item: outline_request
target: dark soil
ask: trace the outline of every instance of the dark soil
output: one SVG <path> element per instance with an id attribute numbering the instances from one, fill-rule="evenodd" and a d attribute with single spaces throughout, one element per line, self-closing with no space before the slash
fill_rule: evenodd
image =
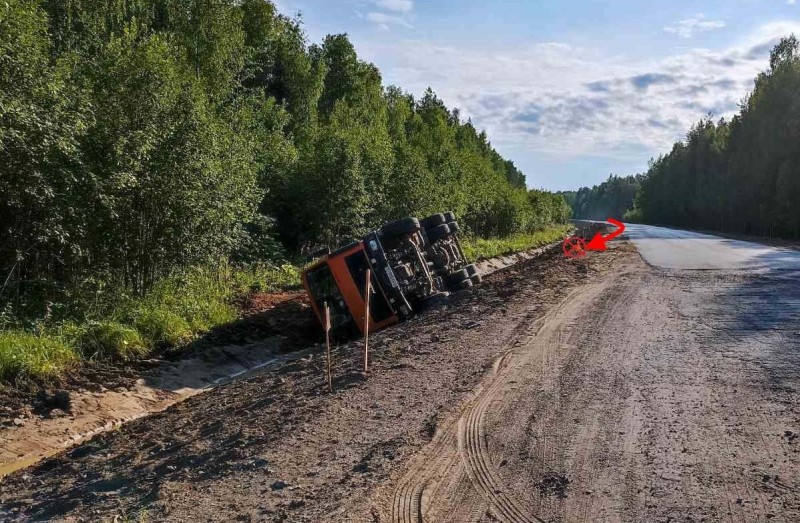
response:
<path id="1" fill-rule="evenodd" d="M 325 392 L 322 351 L 276 370 L 262 372 L 190 399 L 163 412 L 125 425 L 122 429 L 99 436 L 83 445 L 0 481 L 0 519 L 94 521 L 147 514 L 147 521 L 328 521 L 338 519 L 432 437 L 441 418 L 470 392 L 518 333 L 574 287 L 601 274 L 606 252 L 569 261 L 555 248 L 542 256 L 491 275 L 477 288 L 454 295 L 447 305 L 370 337 L 371 366 L 368 374 L 362 374 L 361 340 L 334 349 L 334 394 Z M 246 331 L 303 335 L 310 342 L 319 335 L 301 295 L 288 296 L 282 301 L 253 296 L 251 314 L 236 324 Z M 291 328 L 274 319 L 277 310 L 300 321 Z M 206 339 L 235 335 L 219 328 Z"/>

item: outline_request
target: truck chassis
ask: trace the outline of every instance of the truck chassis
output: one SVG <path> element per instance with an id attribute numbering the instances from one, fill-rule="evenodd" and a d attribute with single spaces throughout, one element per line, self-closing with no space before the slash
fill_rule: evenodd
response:
<path id="1" fill-rule="evenodd" d="M 366 310 L 364 298 L 367 268 L 371 274 L 371 291 L 369 307 L 369 330 L 378 330 L 407 319 L 415 313 L 445 300 L 451 293 L 468 289 L 482 280 L 475 264 L 468 264 L 458 238 L 460 227 L 452 212 L 431 215 L 423 220 L 408 218 L 389 223 L 365 236 L 362 240 L 349 244 L 323 257 L 303 272 L 302 280 L 317 318 L 324 326 L 325 304 L 330 308 L 331 329 L 338 336 L 353 336 L 363 333 Z"/>

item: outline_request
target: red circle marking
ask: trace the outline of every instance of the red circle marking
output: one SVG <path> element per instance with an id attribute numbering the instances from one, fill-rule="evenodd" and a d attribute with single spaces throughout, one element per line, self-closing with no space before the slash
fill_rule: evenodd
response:
<path id="1" fill-rule="evenodd" d="M 587 253 L 585 247 L 587 242 L 582 238 L 577 236 L 573 236 L 564 239 L 562 246 L 565 257 L 574 258 L 583 256 Z"/>

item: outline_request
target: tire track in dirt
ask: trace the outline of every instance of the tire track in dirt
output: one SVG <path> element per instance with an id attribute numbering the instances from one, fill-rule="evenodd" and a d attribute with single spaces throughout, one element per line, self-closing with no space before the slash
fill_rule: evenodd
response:
<path id="1" fill-rule="evenodd" d="M 467 401 L 467 406 L 461 416 L 444 430 L 438 432 L 429 446 L 418 459 L 419 464 L 411 466 L 395 492 L 392 510 L 392 521 L 399 523 L 423 523 L 423 497 L 434 498 L 442 479 L 446 477 L 456 478 L 467 473 L 464 466 L 469 460 L 464 458 L 460 450 L 464 445 L 464 438 L 462 427 L 464 420 L 470 418 L 481 402 L 475 403 L 479 398 L 483 388 L 478 388 Z M 497 377 L 504 367 L 504 362 L 510 357 L 508 352 L 495 361 L 492 374 Z M 523 332 L 515 335 L 516 339 L 530 334 L 530 318 L 527 314 L 520 324 Z M 514 346 L 520 346 L 518 341 Z M 490 388 L 496 388 L 497 383 Z M 470 481 L 475 481 L 469 475 Z"/>
<path id="2" fill-rule="evenodd" d="M 549 344 L 560 339 L 563 328 L 576 325 L 574 319 L 584 307 L 590 306 L 614 278 L 572 291 L 553 311 L 542 318 L 524 317 L 519 325 L 516 340 L 508 351 L 495 362 L 492 373 L 467 401 L 458 419 L 442 430 L 409 468 L 396 489 L 393 500 L 391 521 L 399 523 L 419 523 L 435 519 L 428 516 L 433 512 L 449 513 L 448 507 L 438 505 L 452 502 L 453 496 L 449 495 L 438 498 L 436 494 L 445 479 L 454 483 L 458 483 L 458 476 L 467 475 L 473 490 L 488 504 L 489 510 L 497 520 L 512 523 L 544 523 L 543 519 L 536 515 L 527 504 L 510 493 L 497 473 L 497 467 L 492 461 L 485 420 L 496 406 L 505 404 L 515 393 L 516 383 L 530 377 L 531 369 L 547 365 Z M 477 520 L 482 514 L 476 505 L 467 509 L 467 513 L 477 515 L 470 520 Z"/>

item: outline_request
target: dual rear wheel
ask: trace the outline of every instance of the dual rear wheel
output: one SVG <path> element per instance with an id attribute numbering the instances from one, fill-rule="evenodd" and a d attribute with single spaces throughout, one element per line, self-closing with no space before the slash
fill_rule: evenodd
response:
<path id="1" fill-rule="evenodd" d="M 431 215 L 421 220 L 414 218 L 407 218 L 388 223 L 382 227 L 380 231 L 382 236 L 387 239 L 392 239 L 419 233 L 424 230 L 428 244 L 433 244 L 443 239 L 448 238 L 460 232 L 460 227 L 455 218 L 454 212 L 448 212 Z M 471 288 L 483 280 L 477 268 L 473 263 L 447 274 L 443 278 L 447 289 L 454 292 Z"/>
<path id="2" fill-rule="evenodd" d="M 456 291 L 468 289 L 482 282 L 482 277 L 474 264 L 469 264 L 463 268 L 452 272 L 444 277 L 445 283 L 450 290 Z"/>
<path id="3" fill-rule="evenodd" d="M 420 225 L 425 229 L 429 242 L 434 243 L 439 240 L 454 235 L 460 231 L 460 227 L 457 222 L 454 213 L 449 212 L 431 215 L 420 221 Z"/>

